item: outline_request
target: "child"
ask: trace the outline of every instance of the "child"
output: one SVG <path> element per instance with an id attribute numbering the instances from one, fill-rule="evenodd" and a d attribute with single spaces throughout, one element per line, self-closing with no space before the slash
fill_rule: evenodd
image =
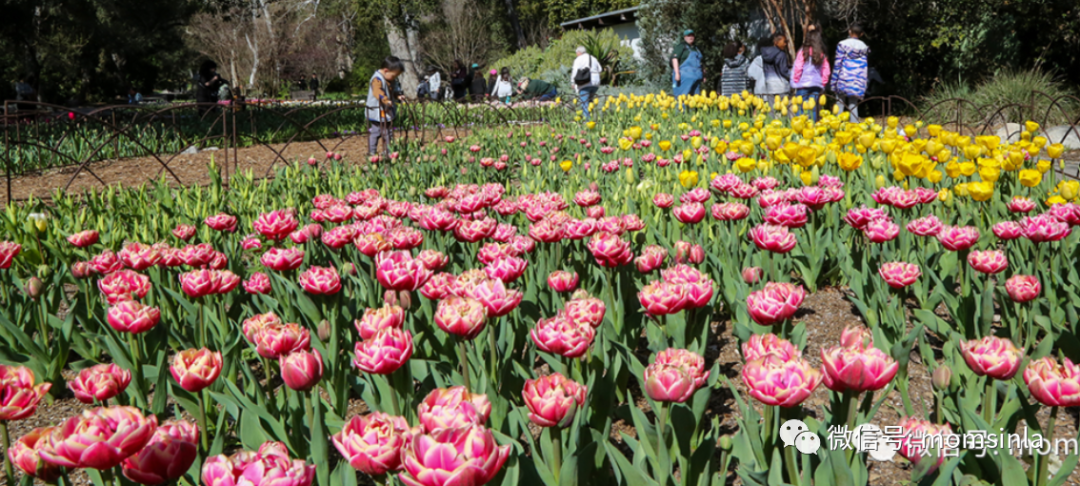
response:
<path id="1" fill-rule="evenodd" d="M 747 69 L 749 66 L 750 62 L 744 55 L 746 48 L 742 42 L 738 41 L 733 41 L 725 46 L 723 51 L 724 61 L 721 78 L 719 84 L 719 90 L 723 96 L 728 97 L 734 94 L 740 93 L 747 89 L 748 82 Z"/>
<path id="2" fill-rule="evenodd" d="M 797 53 L 794 65 L 792 70 L 791 87 L 796 90 L 796 96 L 802 97 L 804 102 L 811 99 L 816 103 L 830 79 L 830 68 L 820 30 L 816 25 L 811 25 L 805 38 L 803 45 Z M 818 107 L 815 103 L 815 108 L 810 114 L 810 118 L 816 121 Z M 802 112 L 801 107 L 797 114 Z"/>
<path id="3" fill-rule="evenodd" d="M 391 89 L 392 82 L 404 71 L 404 66 L 400 59 L 394 56 L 384 58 L 380 69 L 375 72 L 370 81 L 366 104 L 366 115 L 369 122 L 369 155 L 376 155 L 378 146 L 378 139 L 382 137 L 384 144 L 384 151 L 388 152 L 392 137 L 391 126 L 394 115 L 394 104 Z"/>
<path id="4" fill-rule="evenodd" d="M 831 82 L 832 88 L 845 110 L 850 113 L 850 121 L 856 123 L 860 121 L 858 117 L 858 104 L 865 95 L 868 82 L 868 59 L 869 47 L 860 39 L 864 33 L 862 26 L 854 23 L 849 30 L 849 38 L 839 43 L 836 52 L 836 68 L 833 72 Z"/>
<path id="5" fill-rule="evenodd" d="M 510 97 L 513 93 L 512 81 L 510 75 L 510 71 L 508 67 L 503 67 L 500 72 L 493 89 L 491 95 L 500 101 L 505 103 L 509 103 Z"/>

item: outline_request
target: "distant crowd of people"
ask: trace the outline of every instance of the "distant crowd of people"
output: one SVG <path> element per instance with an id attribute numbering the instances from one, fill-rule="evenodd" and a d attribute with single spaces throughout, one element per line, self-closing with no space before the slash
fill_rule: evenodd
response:
<path id="1" fill-rule="evenodd" d="M 723 50 L 724 59 L 721 75 L 715 90 L 726 97 L 747 90 L 762 97 L 795 95 L 815 99 L 827 90 L 833 92 L 844 110 L 849 112 L 853 120 L 858 120 L 858 104 L 865 97 L 868 83 L 874 75 L 868 64 L 869 47 L 861 39 L 864 35 L 864 29 L 856 23 L 849 28 L 848 38 L 838 44 L 833 63 L 830 63 L 820 26 L 810 25 L 803 43 L 792 60 L 788 53 L 788 39 L 782 32 L 763 39 L 758 44 L 758 55 L 752 61 L 746 57 L 746 46 L 740 41 L 730 42 Z M 704 78 L 701 52 L 694 44 L 695 36 L 693 30 L 685 30 L 681 41 L 674 46 L 671 57 L 672 73 L 672 95 L 700 94 Z M 816 120 L 818 107 L 808 115 Z"/>

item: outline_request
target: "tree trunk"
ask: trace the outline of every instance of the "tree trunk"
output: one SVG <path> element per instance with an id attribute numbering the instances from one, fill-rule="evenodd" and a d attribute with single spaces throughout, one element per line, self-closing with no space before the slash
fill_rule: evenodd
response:
<path id="1" fill-rule="evenodd" d="M 526 47 L 526 41 L 524 33 L 521 27 L 514 3 L 514 0 L 504 0 L 506 5 L 508 16 L 517 39 L 517 44 L 519 49 L 522 49 Z"/>
<path id="2" fill-rule="evenodd" d="M 402 29 L 388 18 L 384 18 L 384 23 L 386 30 L 388 43 L 390 48 L 391 55 L 398 57 L 405 64 L 405 71 L 398 77 L 402 90 L 407 94 L 411 93 L 415 94 L 418 86 L 419 80 L 414 59 L 414 49 L 410 48 L 409 43 L 408 34 L 403 35 Z"/>

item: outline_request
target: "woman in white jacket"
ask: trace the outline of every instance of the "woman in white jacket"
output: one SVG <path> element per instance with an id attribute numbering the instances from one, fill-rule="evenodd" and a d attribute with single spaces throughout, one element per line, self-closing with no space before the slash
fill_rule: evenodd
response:
<path id="1" fill-rule="evenodd" d="M 500 71 L 492 90 L 490 94 L 492 97 L 505 103 L 510 103 L 510 98 L 513 94 L 513 82 L 510 76 L 510 72 L 508 67 L 503 67 Z"/>
<path id="2" fill-rule="evenodd" d="M 597 59 L 593 56 L 586 53 L 585 47 L 579 46 L 576 50 L 577 57 L 575 59 L 571 71 L 571 84 L 577 94 L 582 112 L 585 120 L 590 120 L 589 105 L 595 96 L 600 84 L 600 80 L 601 66 Z M 579 75 L 588 72 L 588 77 L 587 82 L 584 77 Z"/>

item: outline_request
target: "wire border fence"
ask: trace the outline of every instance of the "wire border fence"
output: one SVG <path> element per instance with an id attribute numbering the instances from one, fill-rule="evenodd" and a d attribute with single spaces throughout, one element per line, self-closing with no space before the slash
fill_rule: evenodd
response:
<path id="1" fill-rule="evenodd" d="M 94 162 L 134 157 L 150 157 L 160 165 L 153 179 L 165 176 L 180 186 L 186 182 L 169 166 L 190 147 L 202 148 L 216 146 L 222 155 L 223 181 L 239 170 L 238 150 L 254 146 L 266 148 L 273 160 L 262 177 L 270 177 L 279 163 L 290 163 L 283 154 L 294 143 L 314 143 L 324 152 L 333 152 L 354 137 L 367 137 L 369 129 L 362 102 L 333 102 L 322 105 L 289 105 L 277 102 L 252 104 L 188 103 L 153 106 L 112 105 L 86 110 L 77 110 L 53 104 L 23 101 L 5 101 L 1 126 L 5 147 L 0 153 L 4 165 L 7 201 L 12 201 L 12 182 L 36 170 L 17 167 L 15 155 L 30 153 L 51 159 L 44 170 L 60 167 L 72 173 L 61 189 L 67 191 L 80 175 L 87 174 L 106 187 L 111 183 L 94 172 Z M 963 98 L 946 99 L 925 107 L 899 95 L 866 98 L 859 103 L 860 115 L 879 117 L 899 116 L 929 124 L 941 124 L 948 129 L 972 136 L 992 134 L 1011 124 L 1032 120 L 1045 127 L 1058 122 L 1069 128 L 1049 143 L 1063 143 L 1070 135 L 1080 138 L 1080 96 L 1052 96 L 1034 90 L 1028 99 L 999 106 L 981 106 Z M 410 100 L 401 104 L 392 128 L 397 142 L 425 143 L 449 136 L 459 137 L 477 127 L 568 122 L 576 116 L 576 99 L 543 105 L 467 104 Z M 145 127 L 153 127 L 158 140 L 147 140 Z M 67 149 L 73 144 L 83 148 L 78 155 Z M 105 134 L 89 141 L 87 133 Z M 43 131 L 50 133 L 52 138 L 42 138 Z M 167 144 L 161 143 L 166 136 L 172 137 Z M 1019 136 L 1019 130 L 1005 136 Z"/>

